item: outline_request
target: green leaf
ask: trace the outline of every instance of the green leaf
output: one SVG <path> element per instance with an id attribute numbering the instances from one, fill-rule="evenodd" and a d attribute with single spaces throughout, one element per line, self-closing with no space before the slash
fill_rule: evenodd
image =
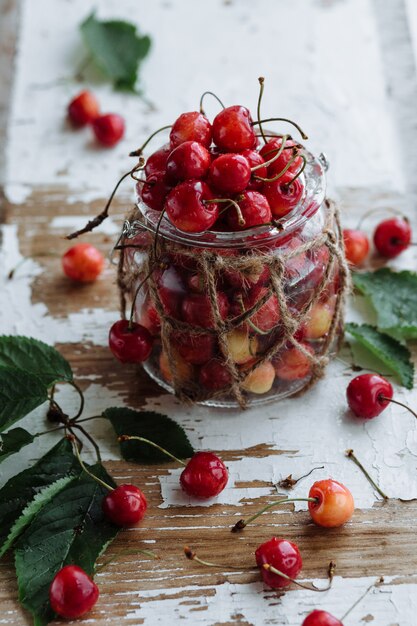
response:
<path id="1" fill-rule="evenodd" d="M 97 20 L 93 12 L 80 26 L 84 41 L 95 63 L 113 83 L 115 88 L 134 92 L 137 80 L 140 61 L 146 57 L 149 51 L 151 43 L 150 37 L 139 35 L 135 25 L 128 22 L 119 20 L 101 21 Z"/>
<path id="2" fill-rule="evenodd" d="M 80 471 L 78 461 L 74 455 L 71 443 L 67 439 L 62 439 L 43 457 L 32 466 L 11 478 L 0 490 L 0 557 L 4 554 L 16 536 L 16 532 L 11 533 L 13 527 L 18 520 L 29 503 L 48 486 L 68 475 L 74 475 Z M 13 537 L 8 536 L 13 533 Z"/>
<path id="3" fill-rule="evenodd" d="M 33 442 L 34 436 L 22 428 L 17 428 L 9 431 L 8 433 L 0 434 L 0 463 L 5 460 L 9 456 L 17 452 L 23 447 Z"/>
<path id="4" fill-rule="evenodd" d="M 125 435 L 140 436 L 150 440 L 166 449 L 172 454 L 180 459 L 189 458 L 195 453 L 187 436 L 181 426 L 165 415 L 154 412 L 135 411 L 127 408 L 109 408 L 104 411 L 103 416 L 109 419 L 118 436 Z M 151 463 L 167 462 L 171 461 L 165 454 L 148 444 L 136 441 L 129 441 L 120 443 L 121 453 L 124 459 L 129 461 Z"/>
<path id="5" fill-rule="evenodd" d="M 17 368 L 0 367 L 0 432 L 4 431 L 17 421 L 45 402 L 48 398 L 47 392 L 47 388 L 43 382 L 35 375 Z"/>
<path id="6" fill-rule="evenodd" d="M 69 364 L 56 349 L 42 342 L 35 339 L 21 336 L 0 336 L 0 366 L 19 368 L 35 375 L 48 387 L 59 381 L 64 381 L 71 382 L 73 379 L 73 373 Z"/>
<path id="7" fill-rule="evenodd" d="M 352 323 L 348 323 L 345 328 L 347 332 L 353 336 L 359 344 L 368 350 L 383 364 L 391 371 L 397 375 L 402 385 L 409 389 L 413 389 L 414 366 L 410 359 L 411 354 L 408 348 L 395 339 L 384 333 L 379 332 L 375 327 L 367 324 L 360 325 Z"/>
<path id="8" fill-rule="evenodd" d="M 115 537 L 119 529 L 105 519 L 102 510 L 102 501 L 107 492 L 105 488 L 84 472 L 69 483 L 40 510 L 33 521 L 20 538 L 15 549 L 15 562 L 19 591 L 19 598 L 24 607 L 34 615 L 35 624 L 39 626 L 46 625 L 53 617 L 49 604 L 49 587 L 56 573 L 65 565 L 76 564 L 82 568 L 90 575 L 94 574 L 96 560 Z M 111 485 L 115 484 L 100 464 L 90 468 L 98 477 Z"/>
<path id="9" fill-rule="evenodd" d="M 417 339 L 417 273 L 409 271 L 394 272 L 388 268 L 382 268 L 375 272 L 359 273 L 353 273 L 353 279 L 354 285 L 361 293 L 369 298 L 376 312 L 378 329 L 389 332 L 399 338 L 408 339 Z"/>

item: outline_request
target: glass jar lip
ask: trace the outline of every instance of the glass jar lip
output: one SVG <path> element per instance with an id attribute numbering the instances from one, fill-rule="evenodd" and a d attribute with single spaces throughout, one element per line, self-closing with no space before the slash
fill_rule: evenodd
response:
<path id="1" fill-rule="evenodd" d="M 194 247 L 209 248 L 236 248 L 244 246 L 255 246 L 273 241 L 278 243 L 280 239 L 287 238 L 290 233 L 301 228 L 318 210 L 324 201 L 326 193 L 325 160 L 321 155 L 317 157 L 303 147 L 302 153 L 306 159 L 306 164 L 303 172 L 300 176 L 304 189 L 303 197 L 290 213 L 281 218 L 275 219 L 277 226 L 269 225 L 262 225 L 240 231 L 226 232 L 209 230 L 198 233 L 191 233 L 179 230 L 164 216 L 161 221 L 158 232 L 162 238 L 180 244 Z M 143 226 L 151 232 L 155 233 L 161 213 L 151 209 L 137 195 L 136 206 L 144 218 Z"/>

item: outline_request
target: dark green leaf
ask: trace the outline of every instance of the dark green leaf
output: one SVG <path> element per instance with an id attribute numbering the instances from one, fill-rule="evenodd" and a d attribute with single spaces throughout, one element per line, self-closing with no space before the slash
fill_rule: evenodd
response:
<path id="1" fill-rule="evenodd" d="M 0 366 L 19 368 L 35 375 L 48 387 L 54 383 L 60 381 L 66 381 L 71 382 L 73 379 L 73 374 L 69 364 L 56 349 L 42 342 L 35 339 L 21 336 L 0 336 Z"/>
<path id="2" fill-rule="evenodd" d="M 68 475 L 76 475 L 79 471 L 79 463 L 74 455 L 71 443 L 67 439 L 62 439 L 43 457 L 32 466 L 11 478 L 0 490 L 0 558 L 10 546 L 17 535 L 15 526 L 26 507 L 49 486 Z M 30 520 L 30 516 L 26 520 L 27 524 Z"/>
<path id="3" fill-rule="evenodd" d="M 134 91 L 137 78 L 140 61 L 145 58 L 150 49 L 151 41 L 149 37 L 139 35 L 135 25 L 128 22 L 119 20 L 101 21 L 97 20 L 93 12 L 80 26 L 84 41 L 96 64 L 113 83 L 116 89 Z"/>
<path id="4" fill-rule="evenodd" d="M 78 477 L 74 478 L 40 510 L 30 525 L 20 537 L 15 550 L 15 561 L 19 590 L 19 598 L 24 607 L 32 613 L 37 626 L 46 625 L 53 617 L 49 604 L 49 588 L 55 574 L 65 565 L 76 564 L 82 568 L 90 575 L 94 574 L 96 560 L 118 533 L 118 528 L 105 520 L 102 510 L 102 500 L 108 491 L 83 471 Z M 90 468 L 92 472 L 110 485 L 114 483 L 101 464 Z"/>
<path id="5" fill-rule="evenodd" d="M 194 450 L 190 443 L 188 438 L 181 426 L 165 415 L 154 412 L 135 411 L 127 408 L 109 408 L 104 411 L 103 416 L 110 420 L 118 436 L 125 435 L 140 436 L 150 440 L 166 449 L 172 454 L 180 459 L 189 458 L 194 454 Z M 150 463 L 169 462 L 170 460 L 167 456 L 152 446 L 145 443 L 134 441 L 127 441 L 120 444 L 121 451 L 123 458 L 129 461 Z"/>
<path id="6" fill-rule="evenodd" d="M 0 434 L 0 463 L 5 460 L 9 456 L 17 452 L 23 447 L 33 442 L 34 436 L 22 428 L 17 428 L 9 431 L 8 433 Z"/>
<path id="7" fill-rule="evenodd" d="M 414 366 L 410 359 L 411 355 L 408 348 L 395 339 L 384 333 L 379 332 L 375 327 L 367 324 L 358 325 L 350 323 L 346 325 L 346 331 L 354 337 L 359 344 L 371 352 L 380 362 L 397 375 L 402 385 L 409 389 L 413 389 Z M 358 363 L 355 358 L 356 365 L 363 365 L 363 363 Z"/>
<path id="8" fill-rule="evenodd" d="M 17 421 L 45 402 L 48 398 L 46 385 L 35 375 L 17 368 L 0 367 L 0 432 L 4 431 Z"/>
<path id="9" fill-rule="evenodd" d="M 359 273 L 353 273 L 354 285 L 360 292 L 369 298 L 376 312 L 377 318 L 377 325 L 380 330 L 388 332 L 400 338 L 409 339 L 417 339 L 417 274 L 410 271 L 395 272 L 386 267 L 375 272 Z"/>

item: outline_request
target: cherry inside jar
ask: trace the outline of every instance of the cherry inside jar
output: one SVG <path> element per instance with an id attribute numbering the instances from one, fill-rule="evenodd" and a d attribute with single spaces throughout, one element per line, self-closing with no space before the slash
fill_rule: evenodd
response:
<path id="1" fill-rule="evenodd" d="M 166 218 L 139 199 L 135 211 L 125 223 L 121 264 L 122 289 L 135 299 L 135 320 L 147 328 L 155 338 L 151 357 L 143 364 L 147 373 L 164 388 L 182 398 L 215 406 L 230 407 L 260 404 L 291 395 L 307 387 L 322 375 L 329 356 L 334 353 L 341 326 L 342 304 L 346 283 L 346 272 L 335 205 L 325 199 L 325 176 L 322 161 L 305 150 L 306 165 L 301 177 L 303 195 L 290 213 L 272 223 L 235 232 L 207 231 L 200 233 L 187 233 L 178 229 Z"/>

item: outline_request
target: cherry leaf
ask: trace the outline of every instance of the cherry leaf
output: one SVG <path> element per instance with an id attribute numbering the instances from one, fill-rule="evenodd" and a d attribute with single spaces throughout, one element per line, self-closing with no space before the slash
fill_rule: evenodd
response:
<path id="1" fill-rule="evenodd" d="M 149 411 L 136 411 L 126 408 L 109 408 L 104 411 L 103 416 L 109 419 L 118 436 L 125 435 L 144 437 L 161 446 L 180 459 L 189 458 L 194 454 L 194 450 L 184 430 L 175 421 L 160 413 Z M 162 452 L 150 445 L 139 441 L 127 441 L 120 444 L 121 453 L 124 459 L 128 461 L 150 463 L 170 462 L 170 458 Z"/>
<path id="2" fill-rule="evenodd" d="M 31 373 L 25 371 L 21 369 L 9 367 L 0 367 L 0 432 L 4 431 L 17 421 L 45 402 L 48 398 L 47 387 L 40 378 Z"/>
<path id="3" fill-rule="evenodd" d="M 0 435 L 0 463 L 13 454 L 18 452 L 20 449 L 34 441 L 34 436 L 22 428 L 17 428 Z"/>
<path id="4" fill-rule="evenodd" d="M 59 381 L 71 382 L 73 379 L 73 373 L 70 365 L 56 349 L 38 340 L 32 338 L 21 336 L 0 336 L 0 366 L 7 367 L 15 367 L 31 373 L 35 375 L 48 387 Z"/>
<path id="5" fill-rule="evenodd" d="M 119 20 L 99 21 L 93 12 L 80 26 L 84 41 L 95 63 L 113 83 L 116 89 L 125 90 L 135 92 L 135 86 L 137 81 L 140 62 L 147 56 L 151 43 L 150 36 L 142 36 L 138 33 L 135 25 L 128 22 Z"/>
<path id="6" fill-rule="evenodd" d="M 411 354 L 408 348 L 392 337 L 384 333 L 379 332 L 375 327 L 367 324 L 360 325 L 352 323 L 348 323 L 345 328 L 348 333 L 354 338 L 359 345 L 364 348 L 376 358 L 376 364 L 378 371 L 381 371 L 381 364 L 386 367 L 389 371 L 395 373 L 403 386 L 409 389 L 413 389 L 414 366 L 411 360 Z M 363 360 L 361 351 L 356 349 L 355 343 L 351 343 L 351 346 L 354 351 L 355 365 L 366 365 Z"/>
<path id="7" fill-rule="evenodd" d="M 35 626 L 45 626 L 53 617 L 49 602 L 49 587 L 56 573 L 65 565 L 76 564 L 87 572 L 90 576 L 94 574 L 96 560 L 116 536 L 119 529 L 105 519 L 102 509 L 102 501 L 108 490 L 83 471 L 82 472 L 79 476 L 74 478 L 43 506 L 31 523 L 20 537 L 15 549 L 15 562 L 19 591 L 19 598 L 24 607 L 33 614 Z M 101 464 L 89 468 L 93 473 L 111 486 L 115 484 Z"/>
<path id="8" fill-rule="evenodd" d="M 374 272 L 354 273 L 353 280 L 355 287 L 370 300 L 377 315 L 377 326 L 379 330 L 385 331 L 399 338 L 408 339 L 417 339 L 417 273 L 406 270 L 405 271 L 395 272 L 388 268 L 383 268 Z"/>

